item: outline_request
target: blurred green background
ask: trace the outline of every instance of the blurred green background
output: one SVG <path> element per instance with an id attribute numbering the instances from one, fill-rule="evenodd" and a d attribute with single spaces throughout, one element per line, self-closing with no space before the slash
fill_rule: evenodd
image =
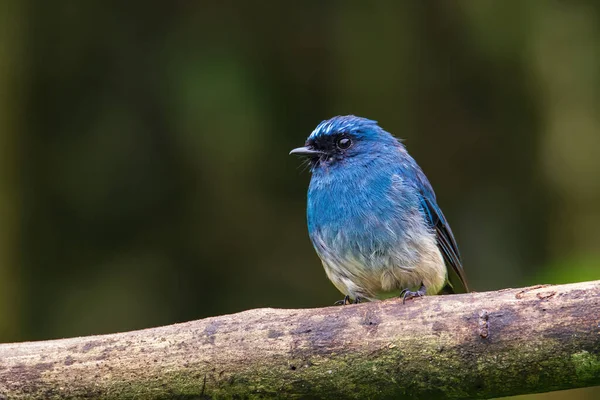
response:
<path id="1" fill-rule="evenodd" d="M 405 142 L 430 179 L 457 238 L 472 287 L 478 291 L 545 283 L 565 283 L 600 278 L 600 1 L 513 0 L 336 2 L 152 1 L 141 2 L 1 0 L 0 5 L 0 342 L 35 340 L 132 330 L 260 307 L 317 307 L 331 304 L 341 296 L 328 281 L 306 235 L 305 198 L 309 175 L 288 152 L 301 144 L 319 121 L 338 114 L 355 114 L 374 119 Z M 522 398 L 526 399 L 598 399 L 600 391 L 591 389 Z"/>

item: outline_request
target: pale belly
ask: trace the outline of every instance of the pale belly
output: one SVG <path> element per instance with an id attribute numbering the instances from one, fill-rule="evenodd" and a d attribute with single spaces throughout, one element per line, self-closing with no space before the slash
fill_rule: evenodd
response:
<path id="1" fill-rule="evenodd" d="M 447 282 L 447 270 L 441 253 L 433 235 L 420 236 L 419 242 L 408 242 L 401 245 L 389 254 L 382 254 L 364 257 L 351 257 L 342 255 L 320 254 L 326 274 L 339 291 L 353 298 L 360 297 L 364 299 L 373 300 L 383 299 L 396 296 L 405 288 L 413 290 L 419 288 L 421 284 L 425 285 L 427 294 L 438 294 Z"/>

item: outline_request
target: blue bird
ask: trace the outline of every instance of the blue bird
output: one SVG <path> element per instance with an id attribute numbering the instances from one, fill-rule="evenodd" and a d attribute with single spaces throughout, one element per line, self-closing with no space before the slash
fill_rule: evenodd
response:
<path id="1" fill-rule="evenodd" d="M 307 214 L 309 236 L 330 280 L 346 297 L 335 304 L 357 303 L 365 299 L 371 301 L 399 295 L 404 300 L 425 295 L 456 292 L 449 278 L 448 265 L 455 281 L 468 291 L 459 251 L 450 227 L 437 203 L 435 194 L 427 178 L 401 142 L 379 126 L 376 121 L 350 115 L 335 117 L 320 123 L 307 139 L 304 147 L 294 149 L 289 153 L 307 157 L 312 175 L 308 191 Z"/>

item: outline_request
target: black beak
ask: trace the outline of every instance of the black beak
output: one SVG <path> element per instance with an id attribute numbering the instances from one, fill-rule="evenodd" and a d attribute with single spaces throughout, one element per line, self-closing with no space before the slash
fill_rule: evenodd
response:
<path id="1" fill-rule="evenodd" d="M 319 156 L 323 154 L 325 154 L 321 151 L 315 150 L 309 147 L 301 147 L 299 148 L 294 149 L 288 154 L 292 155 L 309 156 Z"/>

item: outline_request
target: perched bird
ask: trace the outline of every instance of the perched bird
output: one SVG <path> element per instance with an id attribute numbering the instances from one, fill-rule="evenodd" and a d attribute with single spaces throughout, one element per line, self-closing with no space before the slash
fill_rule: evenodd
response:
<path id="1" fill-rule="evenodd" d="M 451 229 L 436 201 L 436 196 L 427 178 L 401 142 L 379 126 L 376 121 L 350 115 L 335 117 L 320 123 L 307 139 L 304 147 L 294 149 L 289 153 L 307 157 L 312 175 L 308 191 L 307 214 L 309 236 L 329 279 L 346 297 L 335 304 L 357 303 L 364 299 L 372 301 L 399 295 L 404 299 L 443 292 L 454 293 L 454 287 L 450 282 L 447 265 L 459 284 L 468 291 L 459 251 Z"/>

